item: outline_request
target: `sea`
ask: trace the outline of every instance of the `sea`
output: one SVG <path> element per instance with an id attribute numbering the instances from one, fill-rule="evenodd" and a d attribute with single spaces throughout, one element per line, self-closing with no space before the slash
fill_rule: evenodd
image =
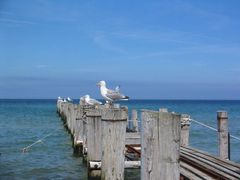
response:
<path id="1" fill-rule="evenodd" d="M 56 100 L 51 99 L 41 100 L 23 100 L 9 99 L 11 100 L 2 99 L 0 102 L 0 179 L 74 179 L 87 179 L 87 172 L 86 165 L 83 161 L 82 157 L 77 156 L 73 152 L 71 136 L 64 127 L 62 122 L 56 112 Z M 190 114 L 191 118 L 214 128 L 217 128 L 217 111 L 223 110 L 228 112 L 229 120 L 229 130 L 232 135 L 240 137 L 240 101 L 222 100 L 131 100 L 129 101 L 118 102 L 122 105 L 128 106 L 130 115 L 131 109 L 146 109 L 157 110 L 160 108 L 166 108 L 171 112 Z M 209 152 L 209 154 L 218 155 L 217 132 L 202 126 L 192 121 L 190 128 L 190 146 Z M 231 160 L 240 163 L 240 141 L 231 138 Z M 140 179 L 140 170 L 126 170 L 125 179 Z M 34 143 L 26 153 L 22 149 Z M 74 103 L 79 103 L 76 99 Z M 42 141 L 37 141 L 45 137 Z"/>

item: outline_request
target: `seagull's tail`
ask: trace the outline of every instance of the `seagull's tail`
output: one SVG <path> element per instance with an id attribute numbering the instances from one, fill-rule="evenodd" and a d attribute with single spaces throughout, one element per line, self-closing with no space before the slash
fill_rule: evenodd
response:
<path id="1" fill-rule="evenodd" d="M 128 96 L 124 96 L 123 99 L 124 100 L 129 100 L 129 97 Z"/>

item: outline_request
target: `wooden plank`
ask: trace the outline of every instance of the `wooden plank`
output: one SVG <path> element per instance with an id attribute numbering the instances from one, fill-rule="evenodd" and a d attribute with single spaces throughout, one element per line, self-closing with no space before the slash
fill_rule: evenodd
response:
<path id="1" fill-rule="evenodd" d="M 141 161 L 125 161 L 124 164 L 124 168 L 127 169 L 139 169 L 141 166 Z M 102 165 L 101 161 L 90 161 L 89 164 L 90 169 L 93 170 L 100 170 Z"/>
<path id="2" fill-rule="evenodd" d="M 209 154 L 210 153 L 208 153 L 204 151 L 202 151 L 198 149 L 187 147 L 181 147 L 181 151 L 186 151 L 193 154 L 197 154 L 197 155 L 209 160 L 213 161 L 215 163 L 221 165 L 226 167 L 224 168 L 227 168 L 233 171 L 239 172 L 240 174 L 240 164 L 238 164 L 234 162 L 228 160 L 224 160 Z"/>
<path id="3" fill-rule="evenodd" d="M 203 162 L 212 167 L 213 167 L 217 170 L 219 170 L 226 174 L 228 174 L 236 178 L 239 178 L 240 180 L 240 169 L 235 167 L 233 167 L 229 164 L 224 163 L 221 159 L 215 159 L 211 157 L 206 156 L 201 154 L 190 151 L 191 152 L 182 150 L 181 153 L 190 154 L 189 156 L 193 157 L 198 160 Z"/>
<path id="4" fill-rule="evenodd" d="M 125 144 L 128 145 L 135 145 L 133 144 L 137 145 L 141 144 L 140 133 L 139 132 L 131 133 L 133 132 L 129 133 L 126 133 L 126 139 Z"/>
<path id="5" fill-rule="evenodd" d="M 126 147 L 128 150 L 129 151 L 134 153 L 137 154 L 138 157 L 142 156 L 141 155 L 141 151 L 134 148 L 134 146 L 128 145 L 126 145 Z"/>
<path id="6" fill-rule="evenodd" d="M 198 168 L 208 172 L 220 178 L 221 177 L 227 178 L 229 179 L 236 178 L 240 178 L 240 176 L 237 174 L 222 167 L 204 159 L 196 156 L 190 153 L 185 152 L 181 151 L 181 158 L 184 162 L 188 161 L 187 162 L 194 166 L 197 166 Z"/>
<path id="7" fill-rule="evenodd" d="M 203 180 L 203 179 L 205 180 L 212 179 L 212 175 L 211 177 L 210 175 L 203 172 L 199 170 L 198 169 L 191 166 L 186 163 L 181 161 L 180 164 L 180 171 L 181 175 L 182 175 L 187 178 L 191 180 Z"/>
<path id="8" fill-rule="evenodd" d="M 184 151 L 181 151 L 181 154 L 184 154 L 190 156 L 188 157 L 192 157 L 209 165 L 217 169 L 221 170 L 221 171 L 232 175 L 240 178 L 240 174 L 228 168 L 229 167 L 225 165 L 225 167 L 223 164 L 219 163 L 216 161 L 212 161 L 208 158 L 206 158 L 203 156 L 199 156 L 199 154 L 192 153 Z M 238 170 L 239 172 L 239 169 Z"/>

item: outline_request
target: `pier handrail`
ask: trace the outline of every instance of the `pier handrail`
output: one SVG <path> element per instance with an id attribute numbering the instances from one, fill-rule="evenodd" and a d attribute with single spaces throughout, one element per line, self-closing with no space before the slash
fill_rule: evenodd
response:
<path id="1" fill-rule="evenodd" d="M 202 126 L 217 132 L 219 131 L 215 128 L 210 126 L 198 121 L 191 118 L 190 121 L 194 122 Z M 231 138 L 235 139 L 239 141 L 240 141 L 240 138 L 236 136 L 229 134 Z"/>

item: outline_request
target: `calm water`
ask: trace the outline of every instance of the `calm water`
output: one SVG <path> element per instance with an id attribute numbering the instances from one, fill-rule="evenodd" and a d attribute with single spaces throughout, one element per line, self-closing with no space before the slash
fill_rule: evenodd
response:
<path id="1" fill-rule="evenodd" d="M 56 114 L 56 104 L 55 100 L 0 100 L 0 179 L 86 179 L 86 167 L 81 158 L 73 155 L 72 144 L 70 136 L 64 128 L 62 122 Z M 158 100 L 134 100 L 121 103 L 124 105 L 128 105 L 129 109 L 159 109 L 159 107 L 164 107 L 176 112 L 190 114 L 192 118 L 207 124 L 216 128 L 216 110 L 226 110 L 229 114 L 229 130 L 234 135 L 240 137 L 240 101 L 202 101 Z M 193 122 L 191 125 L 190 138 L 190 142 L 191 146 L 205 150 L 213 154 L 217 154 L 217 137 L 216 132 L 207 129 L 198 125 Z M 231 144 L 231 159 L 240 163 L 240 142 L 236 140 L 232 139 Z M 48 134 L 54 132 L 54 133 L 43 141 L 43 143 L 35 144 L 28 153 L 22 153 L 22 149 Z M 128 174 L 128 179 L 139 179 L 139 171 L 130 171 Z"/>

